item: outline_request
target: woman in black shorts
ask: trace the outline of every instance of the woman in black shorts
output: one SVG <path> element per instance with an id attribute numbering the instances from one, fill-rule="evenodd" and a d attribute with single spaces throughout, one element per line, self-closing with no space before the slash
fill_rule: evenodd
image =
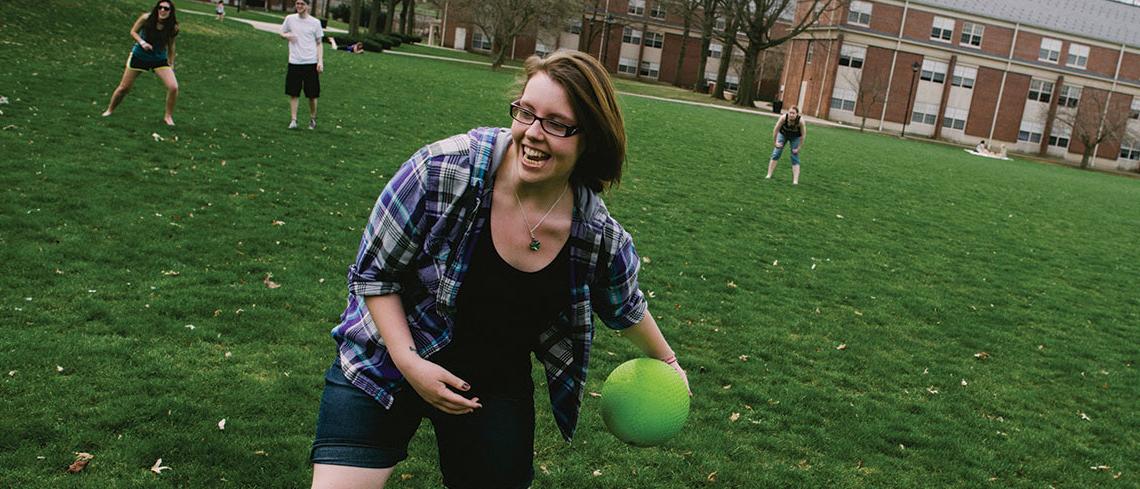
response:
<path id="1" fill-rule="evenodd" d="M 162 81 L 167 89 L 164 122 L 170 126 L 174 125 L 172 115 L 177 98 L 179 89 L 173 68 L 175 57 L 175 38 L 179 31 L 173 0 L 159 0 L 149 13 L 141 14 L 131 28 L 131 36 L 136 42 L 129 56 L 122 78 L 102 116 L 110 116 L 132 87 L 139 74 L 145 71 L 153 71 Z"/>

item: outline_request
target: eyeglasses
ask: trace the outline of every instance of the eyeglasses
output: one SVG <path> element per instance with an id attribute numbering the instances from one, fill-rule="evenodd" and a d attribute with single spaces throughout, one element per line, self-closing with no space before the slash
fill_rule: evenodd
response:
<path id="1" fill-rule="evenodd" d="M 516 103 L 510 103 L 510 114 L 513 119 L 523 124 L 531 125 L 538 121 L 542 130 L 553 136 L 560 137 L 569 137 L 579 132 L 579 126 L 571 126 L 549 119 L 539 117 L 531 111 L 522 107 Z"/>
<path id="2" fill-rule="evenodd" d="M 169 11 L 173 9 L 171 8 L 173 7 L 160 5 L 157 9 L 161 11 Z"/>

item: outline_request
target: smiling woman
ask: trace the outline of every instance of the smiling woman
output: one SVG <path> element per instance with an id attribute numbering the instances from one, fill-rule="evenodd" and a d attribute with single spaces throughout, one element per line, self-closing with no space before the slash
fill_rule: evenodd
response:
<path id="1" fill-rule="evenodd" d="M 130 90 L 139 74 L 145 71 L 152 71 L 161 79 L 167 90 L 167 94 L 163 121 L 169 126 L 175 125 L 172 116 L 179 89 L 177 80 L 174 73 L 175 41 L 179 28 L 174 5 L 172 0 L 159 0 L 149 13 L 144 13 L 138 17 L 131 28 L 130 35 L 136 42 L 129 56 L 120 82 L 113 94 L 106 110 L 101 115 L 105 117 L 110 116 Z"/>
<path id="2" fill-rule="evenodd" d="M 639 262 L 629 234 L 610 216 L 598 194 L 620 180 L 625 151 L 624 123 L 607 73 L 595 59 L 580 52 L 568 51 L 526 61 L 526 79 L 517 100 L 510 104 L 511 128 L 480 128 L 424 147 L 402 166 L 379 196 L 349 275 L 348 306 L 333 333 L 340 354 L 327 373 L 311 455 L 314 466 L 313 487 L 383 487 L 396 464 L 408 457 L 407 445 L 424 417 L 434 424 L 440 468 L 446 487 L 528 487 L 533 479 L 535 419 L 530 354 L 534 353 L 544 365 L 555 419 L 565 440 L 574 434 L 586 378 L 595 313 L 611 328 L 621 330 L 645 354 L 668 362 L 682 379 L 687 378 L 650 312 L 638 284 Z"/>

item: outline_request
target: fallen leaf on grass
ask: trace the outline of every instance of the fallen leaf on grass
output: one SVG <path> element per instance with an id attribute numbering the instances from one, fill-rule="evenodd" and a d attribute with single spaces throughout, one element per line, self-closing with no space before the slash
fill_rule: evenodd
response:
<path id="1" fill-rule="evenodd" d="M 715 482 L 717 481 L 717 477 L 718 471 L 714 471 L 708 475 L 706 479 L 710 482 Z"/>
<path id="2" fill-rule="evenodd" d="M 1091 466 L 1090 469 L 1096 471 L 1110 471 L 1112 467 L 1105 465 L 1098 465 L 1096 466 Z"/>
<path id="3" fill-rule="evenodd" d="M 57 365 L 56 370 L 61 373 L 65 370 L 64 367 Z"/>
<path id="4" fill-rule="evenodd" d="M 84 452 L 75 452 L 76 460 L 68 467 L 67 472 L 72 473 L 77 473 L 83 470 L 94 457 L 92 454 Z"/>
<path id="5" fill-rule="evenodd" d="M 402 473 L 400 477 L 401 481 L 406 481 L 411 479 L 415 476 L 414 475 L 410 473 Z"/>
<path id="6" fill-rule="evenodd" d="M 156 133 L 152 133 L 152 135 L 151 135 L 154 141 L 157 142 L 164 141 L 164 138 L 158 134 Z"/>
<path id="7" fill-rule="evenodd" d="M 749 356 L 747 355 L 740 355 L 739 358 L 742 362 L 746 362 L 749 360 Z"/>
<path id="8" fill-rule="evenodd" d="M 963 386 L 967 386 L 968 384 L 966 380 L 964 379 L 962 379 L 960 383 Z"/>
<path id="9" fill-rule="evenodd" d="M 162 458 L 158 458 L 155 463 L 149 470 L 157 474 L 161 474 L 165 470 L 172 470 L 171 467 L 162 465 Z"/>
<path id="10" fill-rule="evenodd" d="M 847 349 L 847 345 L 845 344 L 841 344 L 836 347 L 836 350 L 838 350 L 842 351 Z"/>
<path id="11" fill-rule="evenodd" d="M 600 398 L 601 396 L 601 394 L 597 392 L 592 392 L 592 391 L 588 394 L 592 397 L 596 398 Z"/>
<path id="12" fill-rule="evenodd" d="M 733 281 L 728 281 L 726 285 L 729 288 L 733 288 L 733 289 L 737 288 L 737 284 Z"/>
<path id="13" fill-rule="evenodd" d="M 224 430 L 225 428 L 226 423 L 226 419 L 222 418 L 217 424 L 219 430 Z"/>
<path id="14" fill-rule="evenodd" d="M 1083 412 L 1078 411 L 1077 413 L 1080 417 L 1082 420 L 1091 421 L 1091 419 L 1088 415 Z"/>
<path id="15" fill-rule="evenodd" d="M 836 218 L 843 219 L 844 219 L 844 216 L 839 214 L 836 214 Z"/>
<path id="16" fill-rule="evenodd" d="M 778 260 L 774 260 L 772 266 L 778 266 Z"/>
<path id="17" fill-rule="evenodd" d="M 939 391 L 932 386 L 930 386 L 927 388 L 927 392 L 933 395 L 935 395 L 939 394 Z"/>
<path id="18" fill-rule="evenodd" d="M 280 220 L 274 220 L 272 223 L 272 225 L 277 226 L 281 226 L 285 225 L 285 222 Z"/>
<path id="19" fill-rule="evenodd" d="M 737 412 L 733 412 L 730 416 L 729 418 L 730 422 L 734 422 L 738 421 L 741 415 L 741 414 Z"/>
<path id="20" fill-rule="evenodd" d="M 277 289 L 281 285 L 271 280 L 272 276 L 272 273 L 267 273 L 263 280 L 265 286 L 270 289 Z"/>
<path id="21" fill-rule="evenodd" d="M 973 354 L 975 355 L 973 356 L 979 360 L 987 360 L 990 356 L 991 355 L 984 351 Z"/>
<path id="22" fill-rule="evenodd" d="M 594 470 L 591 474 L 595 477 L 601 476 L 602 474 L 603 473 L 599 470 Z"/>
<path id="23" fill-rule="evenodd" d="M 11 370 L 13 371 L 9 371 L 8 374 L 9 377 L 13 377 L 18 371 L 19 370 Z"/>
<path id="24" fill-rule="evenodd" d="M 163 270 L 161 275 L 168 276 L 179 276 L 180 272 L 173 270 Z"/>

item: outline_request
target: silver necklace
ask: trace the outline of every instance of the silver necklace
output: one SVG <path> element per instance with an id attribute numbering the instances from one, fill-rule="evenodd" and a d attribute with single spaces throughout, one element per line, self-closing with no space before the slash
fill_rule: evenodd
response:
<path id="1" fill-rule="evenodd" d="M 536 238 L 535 231 L 544 221 L 558 204 L 564 196 L 570 185 L 567 185 L 557 199 L 535 225 L 531 226 L 526 216 L 525 209 L 517 193 L 517 190 L 513 193 L 520 208 L 520 212 L 527 228 L 531 239 L 529 246 L 530 250 L 536 252 L 540 250 L 541 245 L 540 241 Z"/>

